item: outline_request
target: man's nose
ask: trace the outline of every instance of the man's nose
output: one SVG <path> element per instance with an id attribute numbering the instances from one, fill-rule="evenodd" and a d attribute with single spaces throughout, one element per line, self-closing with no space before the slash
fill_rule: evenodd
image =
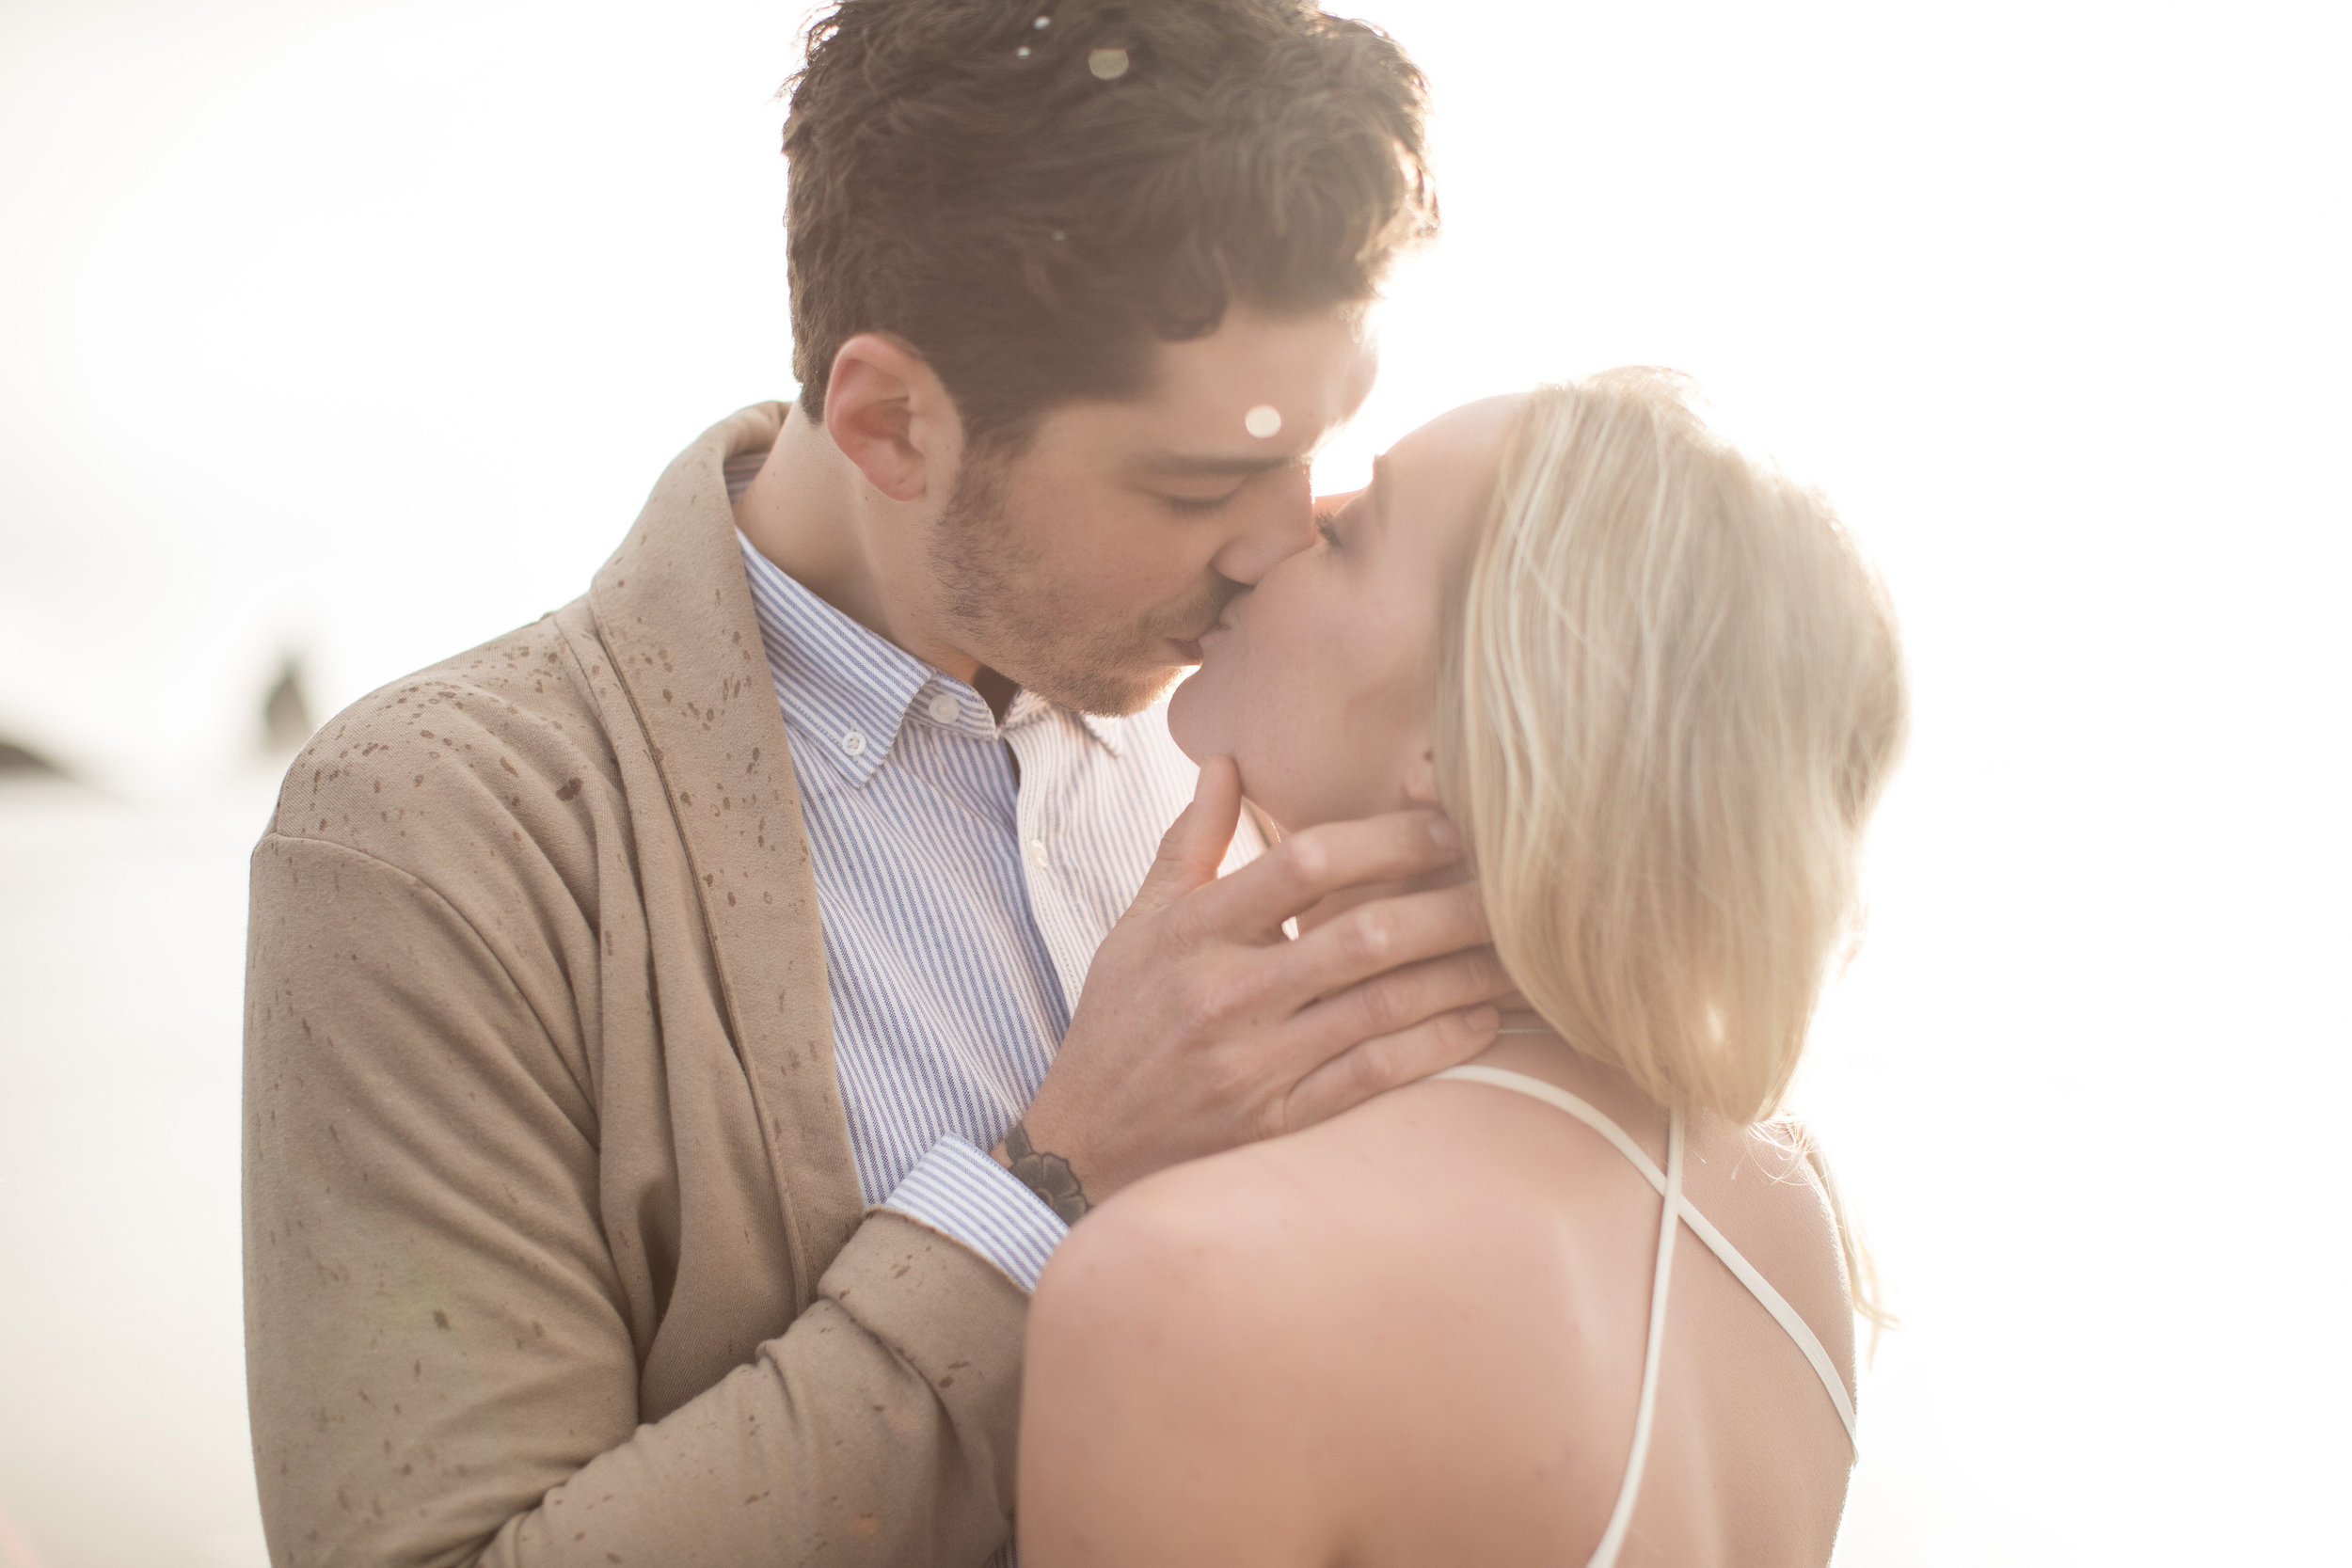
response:
<path id="1" fill-rule="evenodd" d="M 1255 493 L 1244 499 L 1245 511 L 1237 520 L 1236 531 L 1212 560 L 1212 567 L 1222 577 L 1246 586 L 1256 584 L 1275 564 L 1305 548 L 1313 539 L 1313 513 L 1311 478 L 1305 467 L 1268 476 L 1264 482 L 1249 488 Z"/>

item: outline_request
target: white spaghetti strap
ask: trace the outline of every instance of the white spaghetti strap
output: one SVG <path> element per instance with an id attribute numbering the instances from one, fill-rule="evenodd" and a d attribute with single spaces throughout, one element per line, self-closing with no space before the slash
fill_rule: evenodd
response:
<path id="1" fill-rule="evenodd" d="M 1681 1219 L 1772 1315 L 1808 1361 L 1840 1418 L 1851 1446 L 1858 1449 L 1857 1423 L 1851 1400 L 1827 1352 L 1812 1329 L 1778 1291 L 1700 1212 L 1684 1204 L 1678 1206 Z M 1440 1071 L 1434 1077 L 1484 1084 L 1535 1098 L 1579 1119 L 1610 1141 L 1661 1196 L 1667 1189 L 1667 1174 L 1612 1119 L 1580 1098 L 1538 1079 L 1505 1069 L 1471 1065 Z"/>
<path id="2" fill-rule="evenodd" d="M 1788 1335 L 1810 1364 L 1844 1425 L 1851 1447 L 1858 1452 L 1857 1422 L 1851 1399 L 1825 1347 L 1795 1309 L 1702 1213 L 1685 1207 L 1682 1218 L 1703 1243 L 1733 1273 Z"/>
<path id="3" fill-rule="evenodd" d="M 1618 1497 L 1598 1545 L 1586 1568 L 1614 1568 L 1638 1499 L 1651 1440 L 1665 1332 L 1671 1274 L 1680 1217 L 1685 1130 L 1682 1117 L 1677 1112 L 1670 1119 L 1668 1157 L 1642 1382 L 1630 1452 Z"/>

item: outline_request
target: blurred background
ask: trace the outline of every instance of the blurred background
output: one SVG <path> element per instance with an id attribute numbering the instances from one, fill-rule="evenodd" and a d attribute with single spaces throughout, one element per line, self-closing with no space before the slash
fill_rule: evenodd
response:
<path id="1" fill-rule="evenodd" d="M 1669 363 L 1697 375 L 1727 425 L 1830 493 L 1891 580 L 1915 668 L 1916 739 L 1875 834 L 1869 941 L 1827 1002 L 1802 1094 L 1871 1234 L 1900 1315 L 1863 1382 L 1865 1441 L 1838 1561 L 1845 1567 L 2352 1560 L 2344 1522 L 2346 1229 L 2332 1201 L 2346 1087 L 2346 436 L 2349 120 L 2344 9 L 2328 5 L 1341 2 L 1398 34 L 1432 75 L 1447 237 L 1391 291 L 1381 386 L 1317 478 L 1339 490 L 1403 430 L 1468 397 L 1625 362 Z M 236 1195 L 244 864 L 293 743 L 359 693 L 573 598 L 675 451 L 737 405 L 789 393 L 776 87 L 792 68 L 801 1 L 0 0 L 0 1568 L 256 1568 L 264 1561 L 244 1421 Z"/>

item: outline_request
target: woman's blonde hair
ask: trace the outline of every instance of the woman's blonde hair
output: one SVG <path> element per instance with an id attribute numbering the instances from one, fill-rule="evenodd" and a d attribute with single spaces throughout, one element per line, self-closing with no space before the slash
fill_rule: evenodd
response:
<path id="1" fill-rule="evenodd" d="M 1439 795 L 1471 847 L 1499 955 L 1528 1003 L 1579 1052 L 1617 1070 L 1661 1105 L 1754 1123 L 1777 1114 L 1800 1058 L 1827 966 L 1852 928 L 1860 835 L 1904 742 L 1909 705 L 1898 637 L 1885 594 L 1822 498 L 1715 437 L 1689 404 L 1687 381 L 1670 372 L 1632 367 L 1535 391 L 1516 420 L 1485 525 L 1450 603 L 1437 705 Z M 1855 1307 L 1877 1328 L 1894 1322 L 1879 1303 L 1874 1270 L 1820 1153 L 1793 1128 L 1836 1218 Z"/>
<path id="2" fill-rule="evenodd" d="M 1438 705 L 1439 792 L 1472 848 L 1501 957 L 1530 1005 L 1581 1052 L 1618 1070 L 1661 1104 L 1754 1123 L 1777 1112 L 1798 1062 L 1826 968 L 1855 911 L 1858 839 L 1905 737 L 1908 700 L 1897 635 L 1884 593 L 1821 497 L 1733 450 L 1693 414 L 1678 375 L 1629 368 L 1534 392 L 1515 423 L 1484 530 L 1451 603 Z"/>

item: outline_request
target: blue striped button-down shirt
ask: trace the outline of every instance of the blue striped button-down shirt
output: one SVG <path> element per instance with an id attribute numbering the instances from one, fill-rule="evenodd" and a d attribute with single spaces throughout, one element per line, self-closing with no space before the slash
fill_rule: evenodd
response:
<path id="1" fill-rule="evenodd" d="M 957 1237 L 1030 1289 L 1067 1227 L 1045 1205 L 987 1155 L 1033 1098 L 1067 1026 L 1096 947 L 1132 900 L 1165 830 L 1189 800 L 1197 771 L 1168 737 L 1161 706 L 1120 719 L 1078 714 L 1021 692 L 1000 724 L 977 692 L 868 630 L 795 581 L 744 541 L 742 547 L 765 647 L 790 741 L 819 900 L 840 1092 L 864 1196 Z M 1229 867 L 1262 847 L 1246 823 Z M 756 457 L 731 461 L 729 478 L 747 483 Z"/>

